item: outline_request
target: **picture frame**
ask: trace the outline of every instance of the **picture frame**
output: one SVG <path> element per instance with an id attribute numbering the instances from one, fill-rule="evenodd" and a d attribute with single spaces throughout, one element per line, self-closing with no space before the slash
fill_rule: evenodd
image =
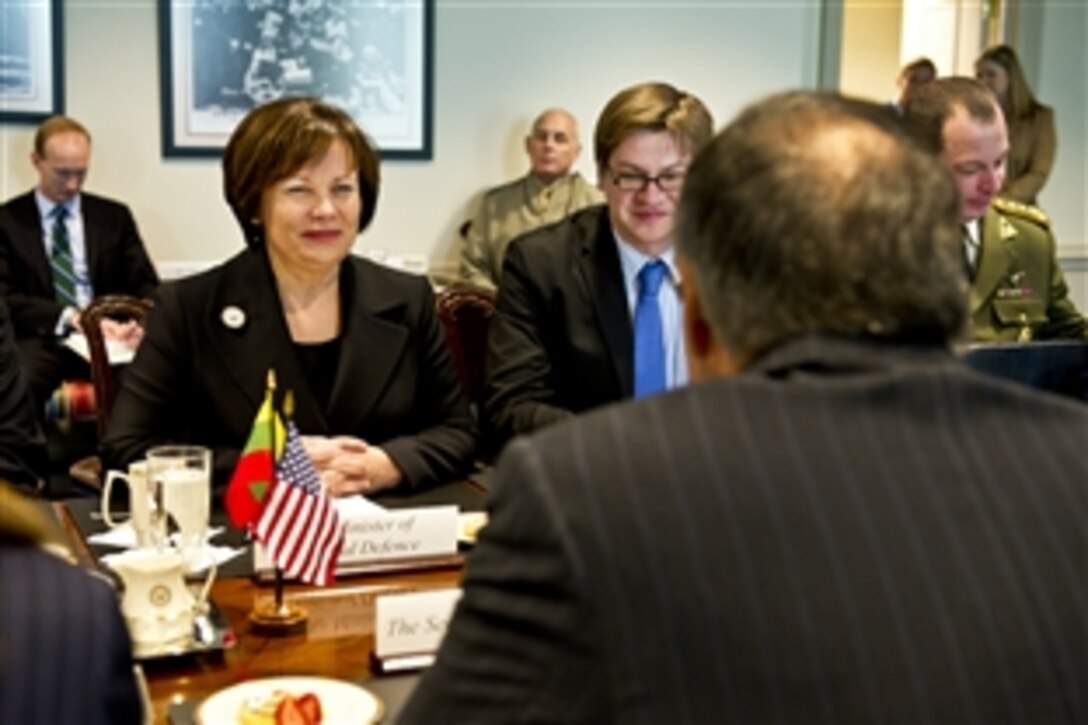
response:
<path id="1" fill-rule="evenodd" d="M 432 125 L 434 0 L 377 0 L 369 3 L 350 0 L 158 0 L 162 91 L 162 153 L 164 157 L 219 157 L 237 123 L 255 106 L 285 96 L 316 96 L 346 110 L 374 142 L 384 159 L 432 159 Z"/>
<path id="2" fill-rule="evenodd" d="M 63 0 L 45 0 L 36 2 L 0 3 L 0 122 L 21 123 L 37 123 L 64 111 L 64 81 Z"/>

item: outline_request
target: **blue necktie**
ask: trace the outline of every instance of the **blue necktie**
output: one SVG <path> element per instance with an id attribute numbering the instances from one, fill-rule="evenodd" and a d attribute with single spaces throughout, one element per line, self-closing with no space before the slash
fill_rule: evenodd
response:
<path id="1" fill-rule="evenodd" d="M 55 293 L 58 302 L 65 306 L 77 307 L 76 284 L 73 262 L 67 227 L 65 221 L 68 215 L 68 211 L 64 205 L 57 205 L 51 213 L 54 222 L 51 234 L 52 240 L 52 250 L 50 262 Z"/>
<path id="2" fill-rule="evenodd" d="M 658 293 L 667 272 L 666 264 L 659 259 L 644 265 L 638 275 L 638 295 L 634 317 L 634 396 L 639 398 L 662 391 L 666 388 L 665 355 L 662 320 L 658 303 Z"/>

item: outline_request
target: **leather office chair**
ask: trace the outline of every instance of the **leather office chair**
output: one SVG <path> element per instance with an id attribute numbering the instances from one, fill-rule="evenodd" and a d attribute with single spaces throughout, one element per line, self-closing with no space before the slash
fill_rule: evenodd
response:
<path id="1" fill-rule="evenodd" d="M 142 324 L 152 305 L 150 300 L 124 295 L 109 295 L 94 299 L 81 313 L 81 325 L 87 338 L 90 355 L 91 378 L 96 400 L 96 421 L 99 440 L 103 438 L 108 427 L 110 413 L 118 388 L 114 369 L 109 360 L 105 341 L 101 332 L 101 321 L 105 318 L 124 320 L 134 320 Z M 74 462 L 68 473 L 79 482 L 96 489 L 101 489 L 102 467 L 101 460 L 96 456 L 90 456 Z"/>
<path id="2" fill-rule="evenodd" d="M 445 332 L 447 343 L 455 362 L 462 387 L 470 403 L 477 409 L 482 401 L 484 385 L 484 366 L 488 326 L 495 310 L 493 294 L 464 288 L 449 288 L 438 294 L 436 301 L 437 313 Z"/>

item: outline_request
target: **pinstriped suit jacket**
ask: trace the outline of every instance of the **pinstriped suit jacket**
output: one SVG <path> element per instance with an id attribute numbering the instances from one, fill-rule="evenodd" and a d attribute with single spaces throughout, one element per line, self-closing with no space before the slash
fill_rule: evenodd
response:
<path id="1" fill-rule="evenodd" d="M 0 542 L 0 723 L 87 723 L 120 724 L 141 722 L 141 705 L 133 674 L 130 642 L 114 592 L 79 568 L 65 562 L 31 544 L 13 544 L 7 541 Z"/>
<path id="2" fill-rule="evenodd" d="M 468 563 L 464 592 L 438 658 L 405 710 L 403 721 L 888 722 L 1085 722 L 1088 712 L 1088 407 L 973 374 L 942 350 L 885 348 L 876 343 L 812 338 L 781 345 L 739 378 L 709 382 L 647 400 L 603 409 L 512 444 L 499 465 L 491 519 Z"/>

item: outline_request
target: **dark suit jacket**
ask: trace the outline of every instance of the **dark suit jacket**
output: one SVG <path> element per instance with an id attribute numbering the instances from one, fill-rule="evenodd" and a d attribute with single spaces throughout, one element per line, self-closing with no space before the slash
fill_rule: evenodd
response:
<path id="1" fill-rule="evenodd" d="M 36 490 L 47 467 L 45 443 L 34 410 L 33 403 L 18 356 L 12 325 L 4 298 L 0 296 L 0 479 Z"/>
<path id="2" fill-rule="evenodd" d="M 38 547 L 53 537 L 34 503 L 21 497 L 0 482 L 0 723 L 139 723 L 142 709 L 134 675 L 129 635 L 119 612 L 118 596 L 101 580 Z"/>
<path id="3" fill-rule="evenodd" d="M 494 315 L 489 327 L 485 410 L 495 450 L 513 435 L 526 433 L 584 411 L 633 395 L 633 333 L 616 242 L 605 206 L 594 206 L 576 213 L 559 222 L 519 237 L 508 247 Z"/>
<path id="4" fill-rule="evenodd" d="M 401 722 L 1009 722 L 1085 722 L 1088 717 L 1088 526 L 1087 407 L 971 372 L 942 350 L 886 348 L 875 343 L 808 338 L 781 345 L 739 378 L 712 381 L 589 414 L 510 445 L 499 464 L 490 521 L 468 561 L 463 593 L 433 669 L 425 674 Z"/>
<path id="5" fill-rule="evenodd" d="M 42 241 L 42 224 L 33 191 L 6 202 L 0 209 L 0 293 L 7 299 L 18 337 L 52 337 L 62 309 L 55 297 L 49 262 Z M 125 205 L 84 192 L 80 201 L 84 226 L 88 271 L 95 295 L 124 294 L 146 297 L 151 295 L 158 283 L 158 277 L 138 233 L 133 217 Z"/>
<path id="6" fill-rule="evenodd" d="M 55 297 L 49 260 L 42 242 L 41 218 L 32 190 L 0 206 L 0 294 L 7 299 L 28 383 L 40 406 L 63 379 L 89 376 L 89 370 L 85 362 L 58 344 L 54 331 L 62 310 Z M 83 192 L 80 202 L 84 228 L 88 271 L 95 295 L 126 294 L 149 297 L 158 283 L 157 274 L 148 256 L 128 207 L 113 201 Z"/>
<path id="7" fill-rule="evenodd" d="M 291 341 L 273 277 L 263 250 L 249 249 L 209 272 L 161 287 L 136 358 L 125 374 L 102 448 L 108 464 L 123 467 L 158 443 L 183 440 L 214 448 L 217 482 L 225 482 L 247 438 L 265 391 L 268 369 L 275 368 L 278 389 L 294 391 L 296 424 L 303 435 L 354 435 L 383 448 L 405 474 L 407 485 L 414 488 L 463 477 L 471 467 L 475 448 L 475 429 L 434 309 L 434 299 L 427 279 L 395 271 L 352 256 L 342 265 L 343 324 L 341 356 L 332 390 L 330 410 L 322 410 L 309 389 L 305 373 Z M 242 316 L 239 327 L 227 323 L 230 313 Z"/>

